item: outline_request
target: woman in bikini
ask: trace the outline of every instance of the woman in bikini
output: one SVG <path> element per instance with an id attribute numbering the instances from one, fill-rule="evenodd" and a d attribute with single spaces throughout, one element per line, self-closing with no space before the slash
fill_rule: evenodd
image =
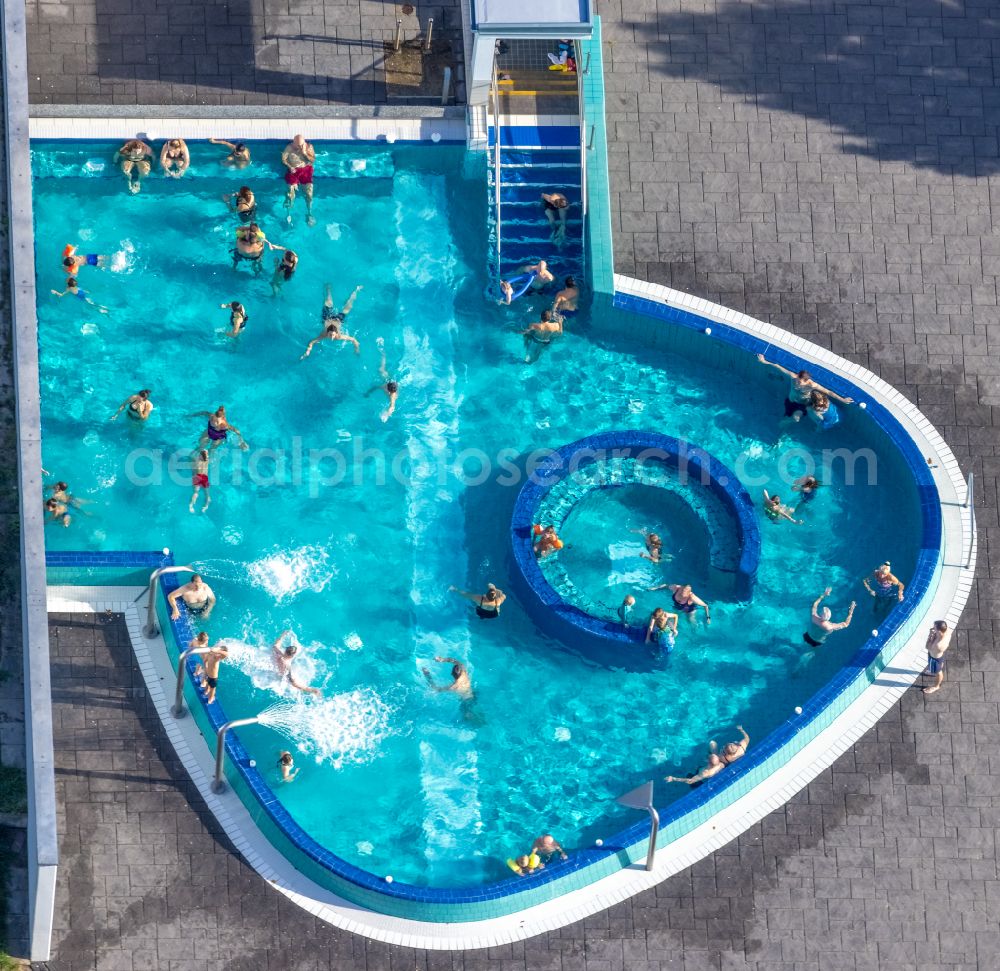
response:
<path id="1" fill-rule="evenodd" d="M 792 489 L 800 494 L 800 500 L 797 511 L 815 498 L 817 491 L 822 485 L 821 481 L 810 475 L 799 477 L 792 485 Z"/>
<path id="2" fill-rule="evenodd" d="M 110 420 L 116 420 L 123 410 L 127 410 L 127 414 L 130 419 L 138 421 L 146 421 L 154 407 L 149 398 L 150 389 L 143 389 L 127 398 L 119 407 Z"/>
<path id="3" fill-rule="evenodd" d="M 220 405 L 215 412 L 201 411 L 189 414 L 188 418 L 202 417 L 207 418 L 207 425 L 198 442 L 198 448 L 203 449 L 211 442 L 210 448 L 214 449 L 227 439 L 227 434 L 230 430 L 237 435 L 240 441 L 240 448 L 245 451 L 250 448 L 239 429 L 227 421 L 225 406 Z"/>
<path id="4" fill-rule="evenodd" d="M 249 319 L 247 312 L 241 303 L 237 301 L 233 301 L 230 303 L 224 303 L 220 305 L 220 309 L 230 310 L 230 329 L 224 336 L 235 337 L 242 333 Z"/>
<path id="5" fill-rule="evenodd" d="M 275 270 L 271 280 L 272 294 L 276 297 L 284 284 L 292 278 L 297 268 L 298 260 L 297 254 L 291 250 L 286 249 L 281 259 L 276 261 L 275 266 Z"/>
<path id="6" fill-rule="evenodd" d="M 211 500 L 209 491 L 210 485 L 208 476 L 209 462 L 209 452 L 205 449 L 201 449 L 194 460 L 192 479 L 193 492 L 189 505 L 189 512 L 194 513 L 199 491 L 203 489 L 205 498 L 202 512 L 206 512 Z"/>
<path id="7" fill-rule="evenodd" d="M 800 519 L 795 519 L 792 514 L 795 511 L 781 503 L 780 497 L 776 495 L 772 496 L 765 490 L 763 491 L 764 501 L 764 512 L 771 522 L 778 523 L 783 519 L 796 524 L 801 524 L 804 522 Z"/>
<path id="8" fill-rule="evenodd" d="M 750 739 L 748 735 L 740 724 L 735 727 L 742 734 L 742 739 L 738 742 L 731 742 L 726 744 L 720 752 L 717 749 L 717 744 L 715 740 L 711 740 L 709 747 L 711 753 L 717 753 L 724 766 L 728 766 L 746 754 Z"/>
<path id="9" fill-rule="evenodd" d="M 229 150 L 229 154 L 224 158 L 220 160 L 220 164 L 229 166 L 235 169 L 244 169 L 251 164 L 251 155 L 249 150 L 244 143 L 240 142 L 235 143 L 219 139 L 212 138 L 208 140 L 211 144 L 220 145 Z"/>
<path id="10" fill-rule="evenodd" d="M 449 586 L 449 591 L 469 600 L 476 605 L 475 610 L 477 616 L 481 619 L 497 619 L 500 614 L 500 608 L 506 598 L 506 594 L 497 588 L 493 583 L 488 583 L 486 594 L 482 595 L 472 593 L 461 590 L 454 586 Z"/>
<path id="11" fill-rule="evenodd" d="M 891 573 L 891 565 L 889 561 L 885 561 L 871 573 L 871 577 L 863 577 L 863 583 L 866 589 L 875 601 L 874 608 L 876 615 L 888 612 L 894 602 L 902 602 L 904 597 L 905 585 Z"/>
<path id="12" fill-rule="evenodd" d="M 241 186 L 237 192 L 223 195 L 223 199 L 229 209 L 238 215 L 241 224 L 248 224 L 254 220 L 257 210 L 256 200 L 253 191 L 247 186 Z"/>
<path id="13" fill-rule="evenodd" d="M 180 178 L 187 170 L 190 164 L 190 157 L 188 149 L 183 139 L 175 138 L 167 141 L 161 150 L 160 163 L 165 175 L 174 178 Z"/>
<path id="14" fill-rule="evenodd" d="M 694 594 L 690 584 L 662 584 L 649 589 L 651 593 L 663 589 L 669 589 L 672 593 L 673 604 L 678 613 L 687 615 L 689 620 L 693 623 L 696 610 L 700 607 L 705 610 L 706 624 L 711 624 L 710 606 Z"/>

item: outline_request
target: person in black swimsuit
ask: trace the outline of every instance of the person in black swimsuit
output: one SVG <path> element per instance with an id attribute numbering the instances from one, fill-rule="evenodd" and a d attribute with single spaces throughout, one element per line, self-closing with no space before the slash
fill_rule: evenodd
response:
<path id="1" fill-rule="evenodd" d="M 495 619 L 499 617 L 501 606 L 506 598 L 506 594 L 497 588 L 493 583 L 488 583 L 486 594 L 480 595 L 458 589 L 454 586 L 449 586 L 449 591 L 469 600 L 476 605 L 476 615 L 482 619 Z"/>
<path id="2" fill-rule="evenodd" d="M 694 614 L 698 608 L 704 609 L 705 613 L 706 624 L 711 624 L 710 606 L 694 594 L 690 584 L 675 584 L 666 583 L 648 589 L 651 592 L 668 588 L 672 593 L 673 604 L 677 612 L 688 616 L 689 621 L 694 621 Z"/>
<path id="3" fill-rule="evenodd" d="M 226 336 L 235 337 L 239 335 L 248 323 L 249 317 L 243 305 L 237 301 L 233 301 L 230 303 L 224 303 L 220 305 L 220 309 L 230 310 L 230 323 L 231 329 L 226 334 Z"/>

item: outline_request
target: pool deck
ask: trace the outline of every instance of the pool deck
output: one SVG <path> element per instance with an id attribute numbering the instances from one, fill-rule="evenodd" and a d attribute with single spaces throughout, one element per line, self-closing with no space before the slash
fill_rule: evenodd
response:
<path id="1" fill-rule="evenodd" d="M 933 697 L 912 690 L 861 742 L 787 804 L 720 851 L 651 891 L 549 937 L 467 954 L 396 949 L 324 926 L 271 891 L 227 846 L 162 739 L 118 622 L 54 617 L 52 641 L 63 859 L 53 969 L 272 969 L 532 971 L 913 971 L 987 971 L 1000 951 L 996 831 L 1000 823 L 1000 668 L 993 628 L 1000 615 L 1000 584 L 992 575 L 997 519 L 1000 312 L 997 301 L 1000 250 L 991 216 L 995 198 L 1000 221 L 1000 104 L 989 46 L 999 32 L 985 7 L 859 0 L 803 6 L 784 0 L 764 7 L 728 2 L 655 3 L 650 0 L 606 0 L 601 6 L 605 29 L 613 220 L 618 271 L 676 287 L 766 319 L 863 364 L 907 393 L 936 424 L 967 471 L 976 471 L 980 576 L 950 653 L 946 685 Z M 50 5 L 72 24 L 66 3 Z"/>

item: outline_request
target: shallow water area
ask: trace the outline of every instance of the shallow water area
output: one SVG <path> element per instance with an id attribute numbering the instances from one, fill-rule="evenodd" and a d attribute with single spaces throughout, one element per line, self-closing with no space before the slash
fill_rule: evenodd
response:
<path id="1" fill-rule="evenodd" d="M 882 447 L 854 415 L 828 433 L 781 421 L 783 386 L 761 367 L 758 381 L 714 371 L 604 326 L 591 330 L 583 313 L 534 365 L 525 365 L 521 330 L 552 296 L 501 308 L 485 303 L 485 181 L 459 148 L 319 144 L 313 226 L 307 225 L 301 195 L 287 224 L 275 143 L 254 144 L 255 165 L 240 174 L 223 172 L 215 148 L 195 146 L 193 173 L 176 182 L 154 173 L 132 197 L 120 176 L 95 166 L 113 145 L 34 145 L 44 463 L 83 502 L 69 528 L 47 527 L 49 549 L 170 549 L 203 572 L 219 600 L 204 629 L 231 644 L 218 695 L 231 719 L 270 712 L 239 735 L 294 817 L 323 845 L 357 866 L 417 884 L 470 885 L 511 875 L 502 862 L 550 831 L 569 849 L 607 837 L 635 818 L 613 799 L 647 778 L 687 772 L 703 763 L 708 739 L 730 740 L 740 722 L 757 742 L 849 659 L 872 627 L 859 578 L 887 556 L 904 580 L 917 552 L 915 491 L 888 462 L 852 485 L 835 462 L 799 525 L 762 521 L 763 553 L 752 603 L 736 603 L 713 584 L 704 537 L 679 507 L 645 489 L 597 497 L 570 520 L 560 560 L 612 607 L 637 588 L 637 623 L 662 602 L 647 587 L 687 581 L 712 605 L 712 624 L 684 619 L 673 655 L 651 671 L 627 671 L 540 635 L 510 586 L 508 524 L 527 454 L 609 429 L 645 429 L 694 440 L 735 471 L 756 501 L 765 487 L 796 505 L 788 486 L 824 449 Z M 243 184 L 253 187 L 267 239 L 299 253 L 299 271 L 273 296 L 270 282 L 276 250 L 260 276 L 230 261 L 236 220 L 220 199 Z M 250 446 L 244 453 L 232 437 L 210 456 L 211 505 L 190 514 L 190 458 L 206 420 L 187 416 L 222 404 Z M 829 584 L 836 620 L 856 598 L 859 620 L 803 665 L 802 639 L 811 603 Z M 325 282 L 338 310 L 356 285 L 363 286 L 344 325 L 361 347 L 323 342 L 303 361 L 306 344 L 320 332 Z M 64 289 L 59 254 L 68 242 L 109 257 L 107 268 L 83 267 L 78 278 L 98 307 L 48 292 Z M 275 676 L 270 644 L 289 627 L 304 645 L 295 673 L 323 694 L 309 697 Z M 482 620 L 449 586 L 481 594 L 489 581 L 511 593 L 498 620 Z M 148 387 L 156 409 L 147 423 L 110 418 L 125 396 Z M 446 690 L 451 661 L 469 666 L 475 697 L 464 701 Z M 671 561 L 649 563 L 636 530 L 658 531 Z M 225 337 L 230 300 L 244 302 L 250 321 L 239 338 Z M 381 348 L 387 372 L 401 387 L 395 413 L 385 422 Z M 302 771 L 293 784 L 281 784 L 276 762 L 287 748 Z M 662 803 L 687 792 L 658 785 Z"/>

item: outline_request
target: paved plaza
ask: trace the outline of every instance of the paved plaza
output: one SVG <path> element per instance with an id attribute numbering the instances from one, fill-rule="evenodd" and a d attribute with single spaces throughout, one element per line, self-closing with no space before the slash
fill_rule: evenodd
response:
<path id="1" fill-rule="evenodd" d="M 934 971 L 990 971 L 1000 966 L 1000 905 L 996 837 L 1000 816 L 1000 665 L 993 635 L 1000 602 L 997 490 L 1000 390 L 1000 226 L 991 221 L 994 202 L 1000 214 L 1000 98 L 995 65 L 1000 52 L 1000 21 L 987 3 L 944 5 L 921 0 L 792 3 L 610 0 L 603 3 L 616 270 L 698 294 L 771 321 L 867 366 L 908 394 L 940 429 L 965 468 L 978 476 L 979 576 L 949 658 L 948 681 L 937 696 L 911 691 L 865 738 L 789 803 L 710 858 L 629 902 L 555 934 L 491 951 L 450 954 L 391 948 L 320 924 L 273 892 L 233 853 L 163 739 L 118 619 L 59 616 L 52 619 L 53 681 L 63 857 L 53 971 L 121 969 L 172 971 L 377 971 L 456 969 L 467 971 Z M 157 4 L 123 18 L 142 26 Z M 309 8 L 328 18 L 336 7 L 329 1 Z M 219 7 L 170 7 L 214 16 Z"/>

